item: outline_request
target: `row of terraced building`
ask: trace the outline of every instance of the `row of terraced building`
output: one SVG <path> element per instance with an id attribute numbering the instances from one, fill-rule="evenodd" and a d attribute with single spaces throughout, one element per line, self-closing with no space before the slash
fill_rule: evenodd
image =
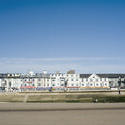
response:
<path id="1" fill-rule="evenodd" d="M 122 89 L 124 89 L 125 87 L 125 74 L 98 74 L 92 73 L 94 74 L 85 74 L 67 73 L 49 73 L 45 72 L 41 73 L 35 73 L 31 71 L 32 72 L 26 73 L 28 74 L 14 73 L 10 73 L 0 74 L 0 91 L 3 92 L 13 92 L 17 91 L 21 92 L 26 91 L 65 91 L 65 90 L 69 91 L 73 91 L 98 90 L 109 90 L 118 89 L 119 86 Z M 119 84 L 119 80 L 124 82 L 121 82 L 120 85 Z"/>

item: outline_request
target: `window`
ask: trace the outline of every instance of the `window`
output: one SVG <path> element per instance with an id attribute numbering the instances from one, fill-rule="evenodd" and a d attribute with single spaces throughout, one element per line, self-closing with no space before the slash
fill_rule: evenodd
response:
<path id="1" fill-rule="evenodd" d="M 41 81 L 40 77 L 39 79 L 38 77 L 38 81 Z"/>
<path id="2" fill-rule="evenodd" d="M 64 84 L 61 84 L 61 86 L 64 86 Z"/>
<path id="3" fill-rule="evenodd" d="M 9 82 L 9 87 L 11 87 L 11 82 Z"/>
<path id="4" fill-rule="evenodd" d="M 93 81 L 91 78 L 90 81 Z"/>
<path id="5" fill-rule="evenodd" d="M 81 85 L 84 86 L 84 84 Z"/>
<path id="6" fill-rule="evenodd" d="M 71 86 L 74 86 L 74 84 L 71 84 Z"/>
<path id="7" fill-rule="evenodd" d="M 106 81 L 106 78 L 103 78 L 103 81 Z"/>
<path id="8" fill-rule="evenodd" d="M 93 84 L 90 84 L 90 86 L 93 86 Z"/>
<path id="9" fill-rule="evenodd" d="M 38 82 L 38 86 L 41 86 L 40 82 L 39 84 Z"/>

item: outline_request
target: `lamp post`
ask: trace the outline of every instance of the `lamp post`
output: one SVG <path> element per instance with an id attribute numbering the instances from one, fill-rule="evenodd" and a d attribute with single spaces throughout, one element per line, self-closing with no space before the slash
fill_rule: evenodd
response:
<path id="1" fill-rule="evenodd" d="M 66 80 L 64 84 L 65 90 L 64 90 L 66 93 L 67 89 L 67 84 L 68 80 Z"/>
<path id="2" fill-rule="evenodd" d="M 121 86 L 122 80 L 121 82 L 121 77 L 119 77 L 118 84 L 118 93 L 121 94 L 120 88 Z"/>

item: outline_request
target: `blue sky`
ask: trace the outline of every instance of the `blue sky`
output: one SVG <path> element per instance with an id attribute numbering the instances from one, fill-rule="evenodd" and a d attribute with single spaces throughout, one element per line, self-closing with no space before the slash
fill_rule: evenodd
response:
<path id="1" fill-rule="evenodd" d="M 0 0 L 0 65 L 0 72 L 25 72 L 30 69 L 39 72 L 43 70 L 47 70 L 50 72 L 58 70 L 64 72 L 70 69 L 76 69 L 77 72 L 84 73 L 96 72 L 101 73 L 108 72 L 123 72 L 125 73 L 125 20 L 125 0 Z"/>

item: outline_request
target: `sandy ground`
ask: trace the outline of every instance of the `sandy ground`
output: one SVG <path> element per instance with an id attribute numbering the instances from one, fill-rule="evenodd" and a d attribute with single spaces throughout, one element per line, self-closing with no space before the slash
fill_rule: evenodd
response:
<path id="1" fill-rule="evenodd" d="M 40 103 L 35 104 L 31 103 L 27 104 L 28 103 L 0 103 L 0 125 L 124 125 L 125 123 L 125 103 L 119 103 L 107 104 L 109 103 L 103 104 L 90 104 L 84 103 L 86 104 L 80 103 L 44 103 L 40 104 Z"/>

